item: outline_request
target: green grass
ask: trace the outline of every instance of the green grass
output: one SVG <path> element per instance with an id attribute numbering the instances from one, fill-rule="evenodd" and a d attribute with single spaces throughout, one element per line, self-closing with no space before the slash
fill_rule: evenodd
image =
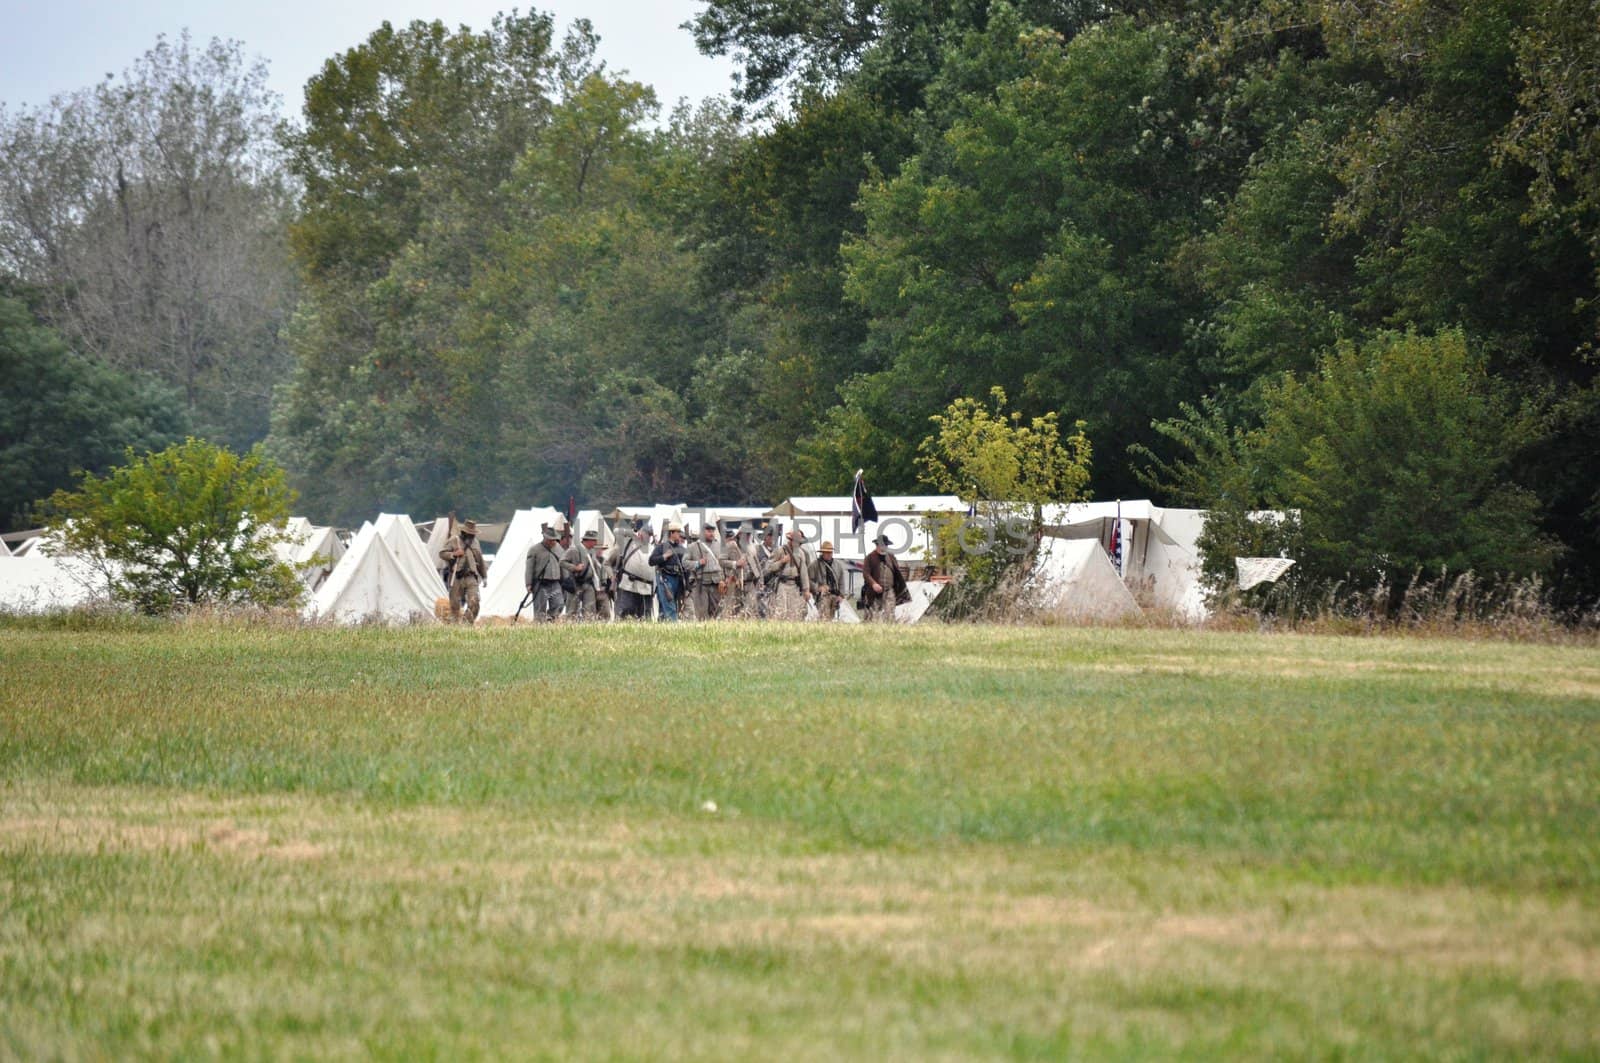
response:
<path id="1" fill-rule="evenodd" d="M 0 632 L 0 1056 L 511 1056 L 669 1058 L 1447 1057 L 1600 1055 L 1600 652 L 1586 648 L 1440 640 L 1345 639 L 1156 631 L 742 626 L 384 630 L 11 622 Z"/>

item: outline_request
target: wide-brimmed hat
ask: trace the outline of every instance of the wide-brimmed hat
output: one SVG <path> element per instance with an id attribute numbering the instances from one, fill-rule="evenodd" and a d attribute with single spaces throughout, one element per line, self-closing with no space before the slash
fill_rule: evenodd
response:
<path id="1" fill-rule="evenodd" d="M 598 540 L 598 531 L 591 529 L 584 532 L 581 537 L 582 541 Z"/>
<path id="2" fill-rule="evenodd" d="M 558 538 L 559 534 L 555 527 L 549 524 L 542 524 L 541 529 L 542 535 L 546 538 Z"/>
<path id="3" fill-rule="evenodd" d="M 819 553 L 832 553 L 834 550 L 834 546 L 831 541 L 823 540 L 819 546 Z"/>
<path id="4" fill-rule="evenodd" d="M 478 530 L 475 521 L 467 520 L 460 525 L 460 534 L 476 535 Z"/>
<path id="5" fill-rule="evenodd" d="M 890 539 L 886 534 L 880 533 L 873 541 L 877 544 L 886 546 L 890 545 Z"/>
<path id="6" fill-rule="evenodd" d="M 682 532 L 683 528 L 681 524 L 675 521 L 667 523 L 664 530 L 669 533 L 676 531 L 678 532 Z"/>

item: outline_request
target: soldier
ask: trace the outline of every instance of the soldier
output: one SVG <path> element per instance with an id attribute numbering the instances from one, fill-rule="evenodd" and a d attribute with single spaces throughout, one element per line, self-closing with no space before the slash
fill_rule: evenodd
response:
<path id="1" fill-rule="evenodd" d="M 640 523 L 631 536 L 619 537 L 606 557 L 606 564 L 614 574 L 616 591 L 616 618 L 621 619 L 645 619 L 649 614 L 649 603 L 654 591 L 655 572 L 648 563 L 651 533 L 648 524 Z"/>
<path id="2" fill-rule="evenodd" d="M 676 522 L 669 522 L 666 526 L 667 538 L 655 547 L 648 560 L 649 565 L 657 571 L 657 578 L 655 587 L 660 621 L 675 621 L 679 619 L 679 610 L 686 588 L 683 533 L 682 526 Z"/>
<path id="3" fill-rule="evenodd" d="M 694 617 L 700 620 L 716 619 L 720 609 L 724 575 L 721 557 L 717 546 L 715 525 L 708 520 L 701 529 L 701 536 L 686 547 L 684 557 L 686 572 L 689 580 Z"/>
<path id="4" fill-rule="evenodd" d="M 724 608 L 727 616 L 741 618 L 754 616 L 754 594 L 755 578 L 750 563 L 748 549 L 749 533 L 741 530 L 732 530 L 724 538 L 722 565 L 724 580 L 721 593 L 724 599 Z"/>
<path id="5" fill-rule="evenodd" d="M 762 529 L 760 541 L 751 543 L 748 554 L 750 567 L 754 581 L 754 614 L 757 618 L 766 619 L 770 616 L 770 607 L 775 587 L 775 577 L 769 575 L 767 565 L 776 552 L 776 527 L 770 523 Z"/>
<path id="6" fill-rule="evenodd" d="M 609 619 L 613 617 L 615 590 L 615 572 L 605 563 L 604 556 L 598 546 L 598 533 L 584 533 L 583 544 L 590 554 L 592 569 L 596 583 L 596 596 L 595 615 L 601 619 Z"/>
<path id="7" fill-rule="evenodd" d="M 803 546 L 803 534 L 797 530 L 791 530 L 786 537 L 784 547 L 768 560 L 764 571 L 774 584 L 769 603 L 769 612 L 775 619 L 797 621 L 806 618 L 806 606 L 812 599 L 809 568 L 810 559 Z"/>
<path id="8" fill-rule="evenodd" d="M 532 609 L 535 619 L 541 622 L 554 621 L 564 606 L 564 597 L 561 584 L 562 564 L 557 531 L 549 525 L 542 525 L 542 541 L 529 548 L 525 565 L 525 585 L 531 598 Z"/>
<path id="9" fill-rule="evenodd" d="M 598 538 L 597 532 L 591 530 L 584 533 L 579 544 L 571 546 L 564 552 L 561 563 L 563 575 L 574 583 L 575 590 L 566 595 L 568 617 L 575 619 L 590 619 L 596 615 L 597 605 L 601 590 L 600 567 L 593 557 L 593 550 Z"/>
<path id="10" fill-rule="evenodd" d="M 469 519 L 461 524 L 456 534 L 451 536 L 439 554 L 446 563 L 450 585 L 449 614 L 452 622 L 461 621 L 464 601 L 467 623 L 474 623 L 480 608 L 480 585 L 486 577 L 487 569 L 481 549 L 477 541 L 477 524 Z"/>
<path id="11" fill-rule="evenodd" d="M 833 544 L 825 540 L 820 545 L 818 559 L 811 564 L 810 581 L 818 606 L 819 620 L 833 620 L 847 585 L 845 568 L 843 562 L 835 559 Z"/>
<path id="12" fill-rule="evenodd" d="M 892 620 L 896 603 L 906 593 L 904 576 L 896 558 L 888 551 L 889 537 L 880 533 L 874 541 L 874 548 L 863 562 L 863 587 L 861 599 L 864 611 L 863 620 L 875 618 Z"/>

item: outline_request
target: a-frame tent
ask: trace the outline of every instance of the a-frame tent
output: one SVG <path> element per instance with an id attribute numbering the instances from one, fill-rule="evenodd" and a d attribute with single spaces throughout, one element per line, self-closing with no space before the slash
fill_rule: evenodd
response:
<path id="1" fill-rule="evenodd" d="M 392 552 L 396 560 L 419 586 L 428 589 L 433 598 L 445 596 L 446 590 L 440 571 L 428 557 L 422 540 L 408 515 L 394 514 L 380 514 L 375 524 L 379 536 Z"/>
<path id="2" fill-rule="evenodd" d="M 483 617 L 514 617 L 525 594 L 525 564 L 528 551 L 542 539 L 541 526 L 553 524 L 563 519 L 563 513 L 550 507 L 516 511 L 501 541 L 481 592 L 479 615 Z"/>
<path id="3" fill-rule="evenodd" d="M 1098 539 L 1064 539 L 1047 536 L 1041 542 L 1033 576 L 1033 586 L 1037 602 L 1041 608 L 1067 619 L 1082 620 L 1108 620 L 1140 613 L 1138 604 L 1116 571 Z"/>
<path id="4" fill-rule="evenodd" d="M 307 616 L 347 623 L 375 620 L 393 622 L 434 621 L 436 593 L 430 586 L 415 579 L 413 567 L 403 565 L 398 554 L 382 537 L 377 526 L 369 522 L 364 524 L 333 571 L 313 595 L 306 609 Z"/>

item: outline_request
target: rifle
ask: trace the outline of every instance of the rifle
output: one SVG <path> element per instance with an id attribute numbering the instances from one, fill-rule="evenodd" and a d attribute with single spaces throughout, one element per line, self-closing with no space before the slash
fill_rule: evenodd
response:
<path id="1" fill-rule="evenodd" d="M 513 617 L 513 624 L 515 624 L 520 616 L 521 611 L 533 602 L 534 594 L 534 590 L 530 588 L 519 605 Z"/>
<path id="2" fill-rule="evenodd" d="M 445 567 L 443 574 L 443 580 L 448 595 L 452 586 L 458 559 L 452 558 Z M 453 509 L 449 514 L 447 520 L 447 542 L 455 536 L 455 513 Z"/>

